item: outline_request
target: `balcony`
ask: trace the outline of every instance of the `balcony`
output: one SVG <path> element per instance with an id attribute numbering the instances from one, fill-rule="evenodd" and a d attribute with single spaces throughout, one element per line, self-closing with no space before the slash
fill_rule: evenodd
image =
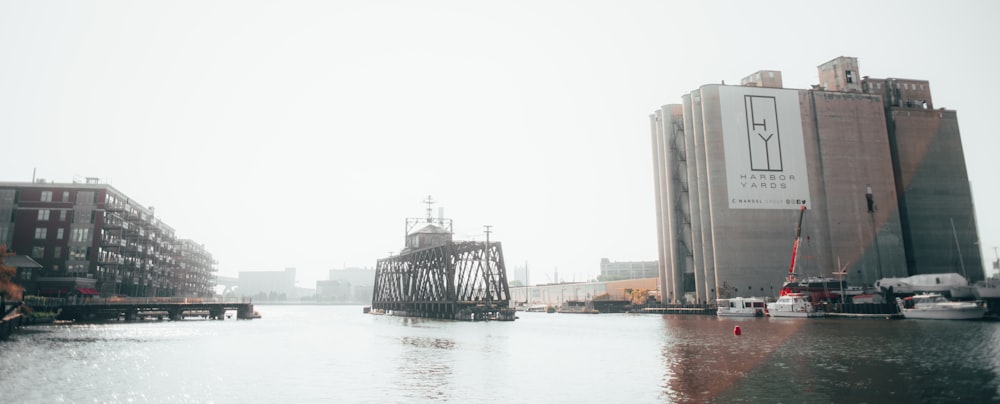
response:
<path id="1" fill-rule="evenodd" d="M 111 211 L 118 212 L 123 211 L 126 209 L 126 205 L 123 203 L 105 203 L 104 208 L 107 211 Z"/>
<path id="2" fill-rule="evenodd" d="M 100 245 L 103 247 L 124 247 L 127 245 L 126 240 L 118 237 L 102 237 Z"/>
<path id="3" fill-rule="evenodd" d="M 98 263 L 107 266 L 111 266 L 124 265 L 125 261 L 124 258 L 116 254 L 101 254 L 98 258 Z"/>
<path id="4" fill-rule="evenodd" d="M 107 229 L 112 229 L 125 228 L 125 222 L 121 218 L 114 215 L 107 214 L 104 216 L 103 227 Z"/>

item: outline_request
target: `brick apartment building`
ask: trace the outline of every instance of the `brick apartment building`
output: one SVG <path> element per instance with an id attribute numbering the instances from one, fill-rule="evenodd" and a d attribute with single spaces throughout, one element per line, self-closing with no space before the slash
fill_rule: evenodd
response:
<path id="1" fill-rule="evenodd" d="M 216 262 L 203 246 L 190 240 L 176 238 L 175 231 L 156 216 L 153 208 L 143 206 L 108 184 L 101 184 L 97 178 L 88 178 L 85 183 L 15 182 L 0 182 L 0 242 L 19 254 L 29 255 L 42 267 L 19 272 L 16 281 L 30 295 L 61 296 L 73 295 L 180 296 L 214 296 L 214 275 Z"/>

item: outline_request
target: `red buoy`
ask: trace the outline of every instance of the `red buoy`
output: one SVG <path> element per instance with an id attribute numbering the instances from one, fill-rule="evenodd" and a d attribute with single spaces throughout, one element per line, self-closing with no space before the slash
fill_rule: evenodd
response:
<path id="1" fill-rule="evenodd" d="M 736 325 L 734 328 L 733 333 L 736 336 L 740 336 L 741 334 L 741 330 L 740 326 Z"/>

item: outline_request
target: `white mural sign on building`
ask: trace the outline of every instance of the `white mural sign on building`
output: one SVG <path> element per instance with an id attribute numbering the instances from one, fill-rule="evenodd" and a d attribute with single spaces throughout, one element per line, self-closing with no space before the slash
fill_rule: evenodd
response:
<path id="1" fill-rule="evenodd" d="M 803 205 L 811 209 L 806 161 L 798 96 L 796 91 L 750 87 L 720 86 L 720 97 L 729 205 L 730 209 L 798 209 Z"/>

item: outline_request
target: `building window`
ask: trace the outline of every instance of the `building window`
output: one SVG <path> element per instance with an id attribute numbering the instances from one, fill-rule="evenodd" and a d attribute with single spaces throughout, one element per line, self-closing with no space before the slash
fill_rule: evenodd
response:
<path id="1" fill-rule="evenodd" d="M 34 246 L 31 253 L 31 257 L 37 259 L 42 259 L 44 258 L 44 254 L 45 248 L 44 246 Z"/>
<path id="2" fill-rule="evenodd" d="M 48 209 L 42 209 L 38 210 L 38 215 L 37 220 L 40 221 L 45 221 L 49 220 L 50 214 L 50 210 Z"/>
<path id="3" fill-rule="evenodd" d="M 42 191 L 41 194 L 41 202 L 52 202 L 52 191 Z"/>
<path id="4" fill-rule="evenodd" d="M 854 82 L 853 73 L 852 71 L 848 70 L 845 71 L 846 82 L 849 84 L 853 83 Z"/>
<path id="5" fill-rule="evenodd" d="M 32 276 L 32 269 L 30 268 L 19 268 L 18 271 L 18 278 L 25 280 L 30 280 Z"/>
<path id="6" fill-rule="evenodd" d="M 68 259 L 71 260 L 82 261 L 87 260 L 87 253 L 88 247 L 69 247 L 69 255 Z"/>
<path id="7" fill-rule="evenodd" d="M 58 228 L 57 230 L 57 234 L 56 239 L 58 240 L 62 240 L 64 236 L 64 229 L 62 228 Z"/>
<path id="8" fill-rule="evenodd" d="M 67 212 L 66 210 L 62 210 L 61 212 L 60 210 L 60 216 L 59 220 L 62 221 L 66 221 L 67 217 Z"/>
<path id="9" fill-rule="evenodd" d="M 53 250 L 53 258 L 56 259 L 61 259 L 62 257 L 61 252 L 61 248 L 60 246 L 56 246 Z"/>
<path id="10" fill-rule="evenodd" d="M 90 191 L 81 191 L 77 193 L 77 204 L 88 205 L 92 205 L 94 202 L 94 192 Z"/>
<path id="11" fill-rule="evenodd" d="M 90 243 L 90 235 L 89 228 L 76 228 L 71 230 L 71 237 L 70 242 Z"/>
<path id="12" fill-rule="evenodd" d="M 67 272 L 72 273 L 85 273 L 87 270 L 87 265 L 85 264 L 68 264 L 67 267 Z"/>
<path id="13" fill-rule="evenodd" d="M 43 240 L 46 238 L 47 234 L 47 228 L 36 228 L 35 233 L 35 239 Z"/>
<path id="14" fill-rule="evenodd" d="M 69 193 L 68 191 L 64 191 L 62 195 L 62 202 L 69 202 Z"/>

